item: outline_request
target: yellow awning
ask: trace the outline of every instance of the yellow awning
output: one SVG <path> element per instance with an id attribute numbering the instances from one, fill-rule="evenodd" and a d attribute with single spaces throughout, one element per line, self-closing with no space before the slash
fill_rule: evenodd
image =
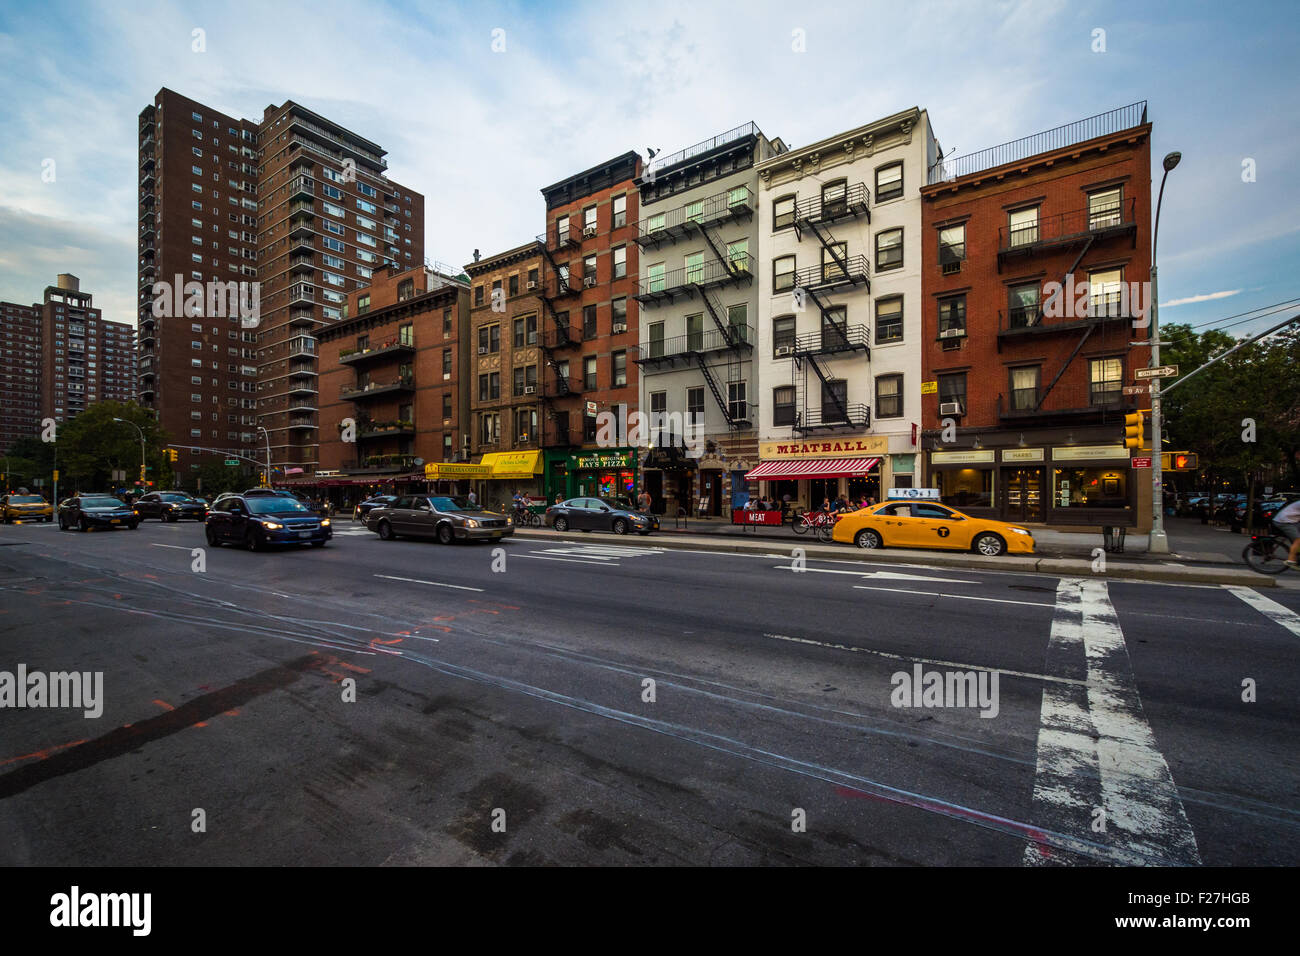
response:
<path id="1" fill-rule="evenodd" d="M 490 467 L 479 464 L 453 463 L 428 463 L 424 466 L 425 480 L 452 480 L 470 478 L 487 478 L 492 476 Z"/>
<path id="2" fill-rule="evenodd" d="M 483 455 L 481 464 L 491 469 L 490 475 L 492 479 L 521 480 L 530 480 L 543 471 L 542 451 L 534 450 L 532 451 L 520 451 L 489 453 Z"/>

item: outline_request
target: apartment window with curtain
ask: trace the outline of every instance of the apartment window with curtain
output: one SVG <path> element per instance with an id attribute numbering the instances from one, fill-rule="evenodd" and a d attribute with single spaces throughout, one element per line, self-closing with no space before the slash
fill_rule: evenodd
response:
<path id="1" fill-rule="evenodd" d="M 408 323 L 399 326 L 399 343 L 404 346 L 413 346 L 413 324 Z"/>
<path id="2" fill-rule="evenodd" d="M 791 386 L 782 386 L 773 389 L 773 426 L 791 426 L 795 424 L 796 417 L 795 398 L 795 388 Z"/>
<path id="3" fill-rule="evenodd" d="M 903 168 L 902 163 L 896 163 L 879 168 L 876 172 L 876 202 L 882 202 L 901 197 L 904 193 Z"/>
<path id="4" fill-rule="evenodd" d="M 794 226 L 796 196 L 790 195 L 778 198 L 773 201 L 773 230 L 776 231 Z"/>
<path id="5" fill-rule="evenodd" d="M 747 303 L 739 303 L 727 307 L 728 324 L 734 341 L 748 342 L 749 330 L 747 324 Z"/>
<path id="6" fill-rule="evenodd" d="M 664 322 L 651 323 L 648 327 L 648 356 L 652 358 L 659 358 L 665 355 L 665 347 Z"/>
<path id="7" fill-rule="evenodd" d="M 704 253 L 701 251 L 687 254 L 684 259 L 685 269 L 685 281 L 688 283 L 698 283 L 703 281 L 703 259 Z"/>
<path id="8" fill-rule="evenodd" d="M 612 320 L 612 327 L 622 326 L 626 329 L 627 321 L 627 297 L 620 297 L 612 300 L 611 304 Z"/>
<path id="9" fill-rule="evenodd" d="M 890 299 L 878 300 L 876 304 L 876 325 L 875 340 L 876 344 L 882 344 L 903 341 L 903 300 L 900 296 Z"/>
<path id="10" fill-rule="evenodd" d="M 903 230 L 899 228 L 881 232 L 876 234 L 876 272 L 899 268 L 903 267 Z"/>
<path id="11" fill-rule="evenodd" d="M 531 442 L 536 441 L 536 435 L 538 416 L 536 408 L 518 410 L 516 417 L 516 425 L 515 436 L 517 442 Z"/>
<path id="12" fill-rule="evenodd" d="M 612 228 L 618 228 L 625 226 L 627 222 L 627 195 L 614 196 L 612 202 Z"/>
<path id="13" fill-rule="evenodd" d="M 847 179 L 840 179 L 825 184 L 822 188 L 821 197 L 822 216 L 828 218 L 841 215 L 847 210 Z"/>
<path id="14" fill-rule="evenodd" d="M 1037 407 L 1040 385 L 1041 366 L 1034 365 L 1017 367 L 1009 369 L 1010 406 L 1012 410 L 1018 410 L 1025 411 L 1032 410 Z"/>
<path id="15" fill-rule="evenodd" d="M 748 239 L 741 239 L 727 243 L 727 260 L 731 270 L 739 272 L 749 272 Z"/>
<path id="16" fill-rule="evenodd" d="M 847 380 L 839 379 L 822 383 L 821 398 L 821 419 L 823 423 L 842 421 L 846 421 L 847 401 Z"/>
<path id="17" fill-rule="evenodd" d="M 876 403 L 875 418 L 894 418 L 903 416 L 903 375 L 880 375 L 876 380 Z"/>
<path id="18" fill-rule="evenodd" d="M 664 419 L 667 408 L 667 394 L 664 390 L 649 393 L 651 436 L 651 442 L 654 447 L 662 447 L 666 444 L 672 444 L 672 435 L 663 427 Z"/>
<path id="19" fill-rule="evenodd" d="M 589 391 L 593 391 L 597 389 L 597 358 L 594 356 L 588 356 L 583 358 L 583 380 L 584 390 Z"/>
<path id="20" fill-rule="evenodd" d="M 664 290 L 666 279 L 666 265 L 663 263 L 658 263 L 647 266 L 647 291 L 652 292 L 660 292 Z"/>
<path id="21" fill-rule="evenodd" d="M 796 317 L 792 315 L 774 317 L 772 324 L 774 357 L 777 350 L 794 347 L 796 335 Z"/>
<path id="22" fill-rule="evenodd" d="M 584 232 L 597 228 L 597 207 L 593 205 L 585 208 L 583 212 L 584 220 Z"/>
<path id="23" fill-rule="evenodd" d="M 1088 273 L 1089 301 L 1089 314 L 1093 317 L 1122 317 L 1124 313 L 1122 270 L 1114 269 Z"/>
<path id="24" fill-rule="evenodd" d="M 612 250 L 613 262 L 613 278 L 617 279 L 624 278 L 627 274 L 627 246 L 619 246 Z"/>
<path id="25" fill-rule="evenodd" d="M 1013 248 L 1037 242 L 1039 237 L 1039 207 L 1032 207 L 1009 211 L 1008 216 L 1008 228 L 1009 246 Z"/>
<path id="26" fill-rule="evenodd" d="M 703 386 L 688 388 L 687 393 L 687 420 L 694 425 L 703 425 L 705 410 L 705 391 Z"/>
<path id="27" fill-rule="evenodd" d="M 941 228 L 938 233 L 939 247 L 939 262 L 944 272 L 954 272 L 959 270 L 961 261 L 966 258 L 965 230 L 965 223 Z"/>
<path id="28" fill-rule="evenodd" d="M 796 257 L 791 255 L 773 258 L 773 292 L 791 291 L 795 287 L 796 264 Z"/>
<path id="29" fill-rule="evenodd" d="M 845 277 L 844 267 L 839 263 L 847 261 L 847 242 L 836 242 L 827 247 L 823 247 L 821 252 L 822 262 L 822 280 L 828 282 L 835 281 Z"/>
<path id="30" fill-rule="evenodd" d="M 746 382 L 728 382 L 728 406 L 730 418 L 734 421 L 743 421 L 749 418 L 746 387 Z"/>
<path id="31" fill-rule="evenodd" d="M 583 306 L 583 338 L 589 341 L 597 337 L 597 307 L 594 305 Z"/>
<path id="32" fill-rule="evenodd" d="M 688 351 L 702 351 L 704 344 L 704 332 L 703 313 L 685 316 Z"/>
<path id="33" fill-rule="evenodd" d="M 938 375 L 937 380 L 938 398 L 940 405 L 957 403 L 962 411 L 955 413 L 961 415 L 967 414 L 967 394 L 966 390 L 967 372 Z"/>
<path id="34" fill-rule="evenodd" d="M 1122 187 L 1114 187 L 1088 193 L 1089 230 L 1095 230 L 1120 225 L 1123 219 L 1122 210 Z"/>
<path id="35" fill-rule="evenodd" d="M 966 296 L 963 294 L 938 300 L 938 330 L 940 337 L 959 337 L 966 334 Z"/>
<path id="36" fill-rule="evenodd" d="M 627 385 L 627 360 L 626 351 L 621 350 L 611 353 L 612 387 L 623 387 Z"/>
<path id="37" fill-rule="evenodd" d="M 1040 288 L 1037 282 L 1010 286 L 1008 290 L 1008 327 L 1012 329 L 1031 327 L 1039 324 L 1041 319 L 1040 300 Z"/>

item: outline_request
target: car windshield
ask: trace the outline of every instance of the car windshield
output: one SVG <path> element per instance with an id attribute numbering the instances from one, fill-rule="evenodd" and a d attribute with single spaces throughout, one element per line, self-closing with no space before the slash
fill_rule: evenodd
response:
<path id="1" fill-rule="evenodd" d="M 39 496 L 32 496 L 11 496 L 9 500 L 10 504 L 32 504 L 43 503 L 44 499 Z"/>
<path id="2" fill-rule="evenodd" d="M 106 497 L 88 497 L 80 499 L 82 508 L 99 508 L 124 507 L 124 503 L 116 498 Z"/>
<path id="3" fill-rule="evenodd" d="M 295 498 L 269 495 L 245 498 L 250 514 L 256 514 L 308 512 L 307 508 Z"/>
<path id="4" fill-rule="evenodd" d="M 441 512 L 474 511 L 480 510 L 470 503 L 466 497 L 460 496 L 434 496 L 429 499 L 437 510 Z"/>
<path id="5" fill-rule="evenodd" d="M 163 500 L 180 502 L 193 500 L 189 495 L 177 493 L 168 493 L 161 496 Z"/>

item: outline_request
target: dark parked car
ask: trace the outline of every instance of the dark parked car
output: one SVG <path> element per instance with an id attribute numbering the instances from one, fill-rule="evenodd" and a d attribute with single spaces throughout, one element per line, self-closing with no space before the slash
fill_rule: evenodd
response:
<path id="1" fill-rule="evenodd" d="M 1255 502 L 1251 524 L 1252 529 L 1256 531 L 1267 531 L 1274 514 L 1284 508 L 1288 502 L 1284 499 L 1270 499 Z M 1246 503 L 1242 502 L 1236 508 L 1230 522 L 1230 530 L 1235 533 L 1239 533 L 1245 528 L 1247 511 Z"/>
<path id="2" fill-rule="evenodd" d="M 658 517 L 641 513 L 611 499 L 585 498 L 570 499 L 548 507 L 545 517 L 546 524 L 561 532 L 572 529 L 586 531 L 598 530 L 624 534 L 634 531 L 644 536 L 659 529 Z"/>
<path id="3" fill-rule="evenodd" d="M 364 521 L 365 517 L 375 508 L 387 506 L 397 500 L 398 496 L 392 495 L 378 495 L 361 502 L 354 509 L 353 516 L 354 520 Z"/>
<path id="4" fill-rule="evenodd" d="M 381 539 L 390 540 L 403 535 L 414 537 L 436 537 L 440 543 L 450 544 L 458 540 L 499 540 L 514 533 L 513 521 L 510 517 L 481 510 L 464 497 L 443 495 L 405 495 L 390 504 L 370 510 L 365 519 L 366 528 L 378 533 Z"/>
<path id="5" fill-rule="evenodd" d="M 132 506 L 135 512 L 142 520 L 146 518 L 157 518 L 165 522 L 174 522 L 184 518 L 201 521 L 205 519 L 206 508 L 196 499 L 182 492 L 153 492 L 140 497 Z"/>
<path id="6" fill-rule="evenodd" d="M 239 495 L 223 496 L 213 503 L 205 522 L 205 533 L 209 545 L 215 547 L 225 543 L 239 544 L 250 551 L 258 551 L 272 545 L 309 545 L 322 548 L 332 537 L 331 522 L 307 508 L 293 496 L 258 491 Z"/>
<path id="7" fill-rule="evenodd" d="M 61 530 L 78 529 L 84 533 L 92 528 L 108 528 L 125 527 L 135 530 L 139 523 L 139 518 L 130 507 L 118 498 L 106 495 L 83 495 L 67 499 L 58 508 L 59 526 Z"/>

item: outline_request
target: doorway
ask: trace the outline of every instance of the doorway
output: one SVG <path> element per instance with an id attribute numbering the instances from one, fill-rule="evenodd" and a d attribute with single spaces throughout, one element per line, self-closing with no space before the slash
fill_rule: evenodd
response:
<path id="1" fill-rule="evenodd" d="M 1044 503 L 1043 494 L 1044 468 L 1026 468 L 1004 469 L 1002 475 L 1002 483 L 1004 490 L 1003 518 L 1008 521 L 1031 522 L 1044 522 Z"/>

